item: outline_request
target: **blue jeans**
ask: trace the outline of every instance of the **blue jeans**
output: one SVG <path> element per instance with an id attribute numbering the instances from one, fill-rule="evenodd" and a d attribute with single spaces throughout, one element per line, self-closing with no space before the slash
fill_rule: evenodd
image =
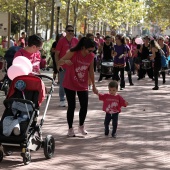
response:
<path id="1" fill-rule="evenodd" d="M 66 70 L 59 72 L 59 93 L 60 101 L 65 101 L 65 96 L 64 98 L 65 94 L 64 87 L 63 88 L 63 83 L 64 77 Z"/>
<path id="2" fill-rule="evenodd" d="M 105 118 L 104 124 L 105 128 L 105 135 L 108 135 L 109 131 L 109 125 L 111 120 L 112 120 L 112 124 L 113 128 L 112 131 L 112 135 L 116 134 L 118 123 L 118 117 L 119 113 L 116 113 L 112 114 L 106 113 Z"/>

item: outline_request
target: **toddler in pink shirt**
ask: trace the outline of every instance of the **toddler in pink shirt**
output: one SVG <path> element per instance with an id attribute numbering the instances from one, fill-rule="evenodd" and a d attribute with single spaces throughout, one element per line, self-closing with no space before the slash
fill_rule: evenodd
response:
<path id="1" fill-rule="evenodd" d="M 129 104 L 118 94 L 117 93 L 118 89 L 118 85 L 117 81 L 111 81 L 108 86 L 109 92 L 110 93 L 104 94 L 98 93 L 99 99 L 103 101 L 103 111 L 105 111 L 106 112 L 104 124 L 105 126 L 105 135 L 108 136 L 109 134 L 109 125 L 112 118 L 112 123 L 113 127 L 112 132 L 112 137 L 115 138 L 116 138 L 116 134 L 118 122 L 118 116 L 121 111 L 121 107 L 125 107 Z"/>

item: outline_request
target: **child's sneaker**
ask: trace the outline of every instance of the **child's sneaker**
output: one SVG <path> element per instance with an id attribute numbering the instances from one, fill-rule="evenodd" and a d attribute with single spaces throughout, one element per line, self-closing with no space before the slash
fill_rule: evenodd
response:
<path id="1" fill-rule="evenodd" d="M 75 137 L 74 129 L 72 128 L 68 129 L 68 131 L 67 136 L 71 137 Z"/>
<path id="2" fill-rule="evenodd" d="M 116 138 L 117 134 L 116 133 L 111 135 L 113 136 L 111 137 Z"/>
<path id="3" fill-rule="evenodd" d="M 79 132 L 83 135 L 87 135 L 89 133 L 84 129 L 84 125 L 78 127 L 78 132 Z"/>
<path id="4" fill-rule="evenodd" d="M 108 136 L 109 134 L 109 130 L 105 129 L 105 136 Z"/>

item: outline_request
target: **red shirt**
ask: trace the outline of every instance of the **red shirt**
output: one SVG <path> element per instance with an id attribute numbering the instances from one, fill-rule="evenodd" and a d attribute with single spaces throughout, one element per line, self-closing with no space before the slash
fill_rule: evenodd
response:
<path id="1" fill-rule="evenodd" d="M 122 106 L 126 107 L 125 100 L 119 95 L 118 94 L 114 96 L 115 95 L 105 94 L 99 94 L 99 100 L 102 100 L 103 102 L 103 111 L 107 112 L 105 113 L 111 113 L 109 114 L 115 113 L 119 113 L 121 112 L 121 108 Z"/>
<path id="2" fill-rule="evenodd" d="M 78 39 L 74 37 L 72 38 L 70 42 L 68 41 L 66 37 L 64 37 L 60 39 L 57 44 L 56 49 L 56 50 L 60 52 L 59 55 L 59 59 L 61 59 L 66 53 L 69 49 L 77 45 L 78 41 Z"/>
<path id="3" fill-rule="evenodd" d="M 24 49 L 25 45 L 25 40 L 22 36 L 20 39 L 19 37 L 18 43 L 19 41 L 19 46 L 23 47 Z"/>
<path id="4" fill-rule="evenodd" d="M 71 90 L 78 91 L 87 91 L 88 89 L 88 73 L 90 64 L 93 62 L 94 58 L 94 54 L 92 53 L 91 53 L 84 57 L 81 53 L 81 51 L 77 51 L 76 53 L 75 51 L 71 59 L 71 60 L 73 64 L 69 66 L 67 64 L 66 67 L 66 72 L 64 77 L 63 86 L 64 87 Z"/>
<path id="5" fill-rule="evenodd" d="M 136 44 L 132 44 L 131 47 L 132 57 L 137 57 L 137 53 L 135 53 L 137 49 L 137 45 Z"/>
<path id="6" fill-rule="evenodd" d="M 18 56 L 24 56 L 30 60 L 33 65 L 33 70 L 32 71 L 36 73 L 39 73 L 40 71 L 40 66 L 41 56 L 39 51 L 35 53 L 30 53 L 27 51 L 23 49 L 21 49 L 15 53 L 14 58 L 16 58 Z"/>
<path id="7" fill-rule="evenodd" d="M 46 59 L 41 58 L 40 67 L 41 69 L 46 68 L 47 61 L 46 60 Z"/>

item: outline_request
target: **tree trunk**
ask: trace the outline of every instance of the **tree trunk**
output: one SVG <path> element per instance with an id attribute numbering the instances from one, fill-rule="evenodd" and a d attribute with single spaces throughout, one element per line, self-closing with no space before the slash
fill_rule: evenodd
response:
<path id="1" fill-rule="evenodd" d="M 31 33 L 32 35 L 35 34 L 35 22 L 36 10 L 35 3 L 32 3 L 32 28 Z"/>
<path id="2" fill-rule="evenodd" d="M 52 0 L 52 6 L 51 19 L 51 25 L 50 36 L 50 40 L 53 36 L 54 26 L 54 0 Z"/>
<path id="3" fill-rule="evenodd" d="M 68 0 L 67 5 L 67 10 L 66 23 L 66 27 L 68 25 L 70 18 L 70 4 L 71 0 Z"/>
<path id="4" fill-rule="evenodd" d="M 75 36 L 77 36 L 77 18 L 78 12 L 79 0 L 77 0 L 76 3 L 76 5 L 75 3 L 73 7 L 74 11 L 74 25 L 73 25 L 75 29 Z"/>

